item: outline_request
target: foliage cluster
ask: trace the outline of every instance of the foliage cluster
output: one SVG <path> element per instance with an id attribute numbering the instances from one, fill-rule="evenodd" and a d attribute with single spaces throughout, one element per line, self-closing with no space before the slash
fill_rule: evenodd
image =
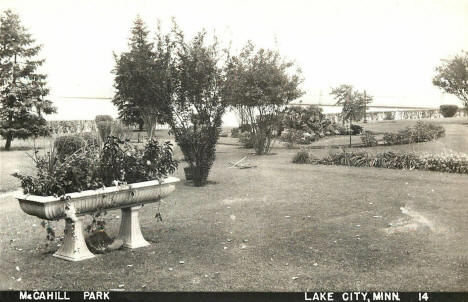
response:
<path id="1" fill-rule="evenodd" d="M 279 133 L 282 140 L 288 143 L 288 145 L 297 144 L 308 144 L 319 138 L 332 135 L 344 135 L 349 133 L 346 127 L 340 125 L 326 118 L 321 108 L 315 105 L 311 105 L 305 107 L 293 106 L 285 108 L 281 114 L 281 119 L 278 133 Z"/>

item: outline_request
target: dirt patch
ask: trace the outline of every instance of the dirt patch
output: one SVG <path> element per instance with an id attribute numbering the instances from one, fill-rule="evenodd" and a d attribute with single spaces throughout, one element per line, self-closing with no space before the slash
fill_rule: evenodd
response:
<path id="1" fill-rule="evenodd" d="M 400 208 L 401 212 L 406 216 L 400 218 L 393 222 L 389 224 L 389 228 L 384 230 L 389 234 L 401 232 L 408 232 L 420 230 L 427 230 L 433 232 L 438 232 L 442 231 L 442 227 L 436 227 L 433 221 L 424 216 L 420 213 L 406 206 Z"/>

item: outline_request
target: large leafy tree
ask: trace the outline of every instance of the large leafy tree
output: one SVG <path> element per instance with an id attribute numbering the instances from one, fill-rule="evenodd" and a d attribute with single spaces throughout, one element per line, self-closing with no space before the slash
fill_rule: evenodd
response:
<path id="1" fill-rule="evenodd" d="M 351 127 L 353 121 L 359 121 L 365 117 L 367 104 L 371 103 L 373 99 L 372 96 L 368 95 L 365 91 L 361 92 L 353 89 L 353 86 L 349 85 L 343 85 L 332 89 L 331 93 L 337 101 L 336 105 L 342 106 L 342 111 L 340 115 L 343 121 L 348 121 L 350 126 L 350 148 L 351 146 L 351 134 L 352 136 Z"/>
<path id="2" fill-rule="evenodd" d="M 115 76 L 114 83 L 116 91 L 113 102 L 118 108 L 120 117 L 127 124 L 140 124 L 143 122 L 150 138 L 156 123 L 165 123 L 163 106 L 166 104 L 165 98 L 169 95 L 170 83 L 165 75 L 169 66 L 170 51 L 167 51 L 170 47 L 166 38 L 160 34 L 159 27 L 156 42 L 156 51 L 154 44 L 149 41 L 149 32 L 141 18 L 137 16 L 132 29 L 132 35 L 129 41 L 129 51 L 123 53 L 119 56 L 115 55 L 116 65 L 114 71 Z"/>
<path id="3" fill-rule="evenodd" d="M 278 112 L 283 106 L 300 97 L 304 92 L 299 89 L 302 79 L 299 69 L 293 70 L 294 64 L 282 58 L 278 51 L 263 49 L 256 49 L 253 43 L 249 41 L 238 56 L 231 57 L 227 69 L 227 80 L 224 93 L 225 100 L 228 104 L 242 113 L 243 118 L 250 126 L 250 134 L 257 154 L 265 154 L 269 152 L 273 137 L 279 122 Z"/>
<path id="4" fill-rule="evenodd" d="M 5 149 L 9 150 L 13 139 L 17 138 L 24 139 L 31 137 L 43 136 L 48 135 L 50 130 L 42 114 L 50 114 L 56 111 L 51 101 L 43 99 L 50 93 L 46 87 L 46 75 L 39 73 L 38 68 L 43 64 L 44 60 L 36 58 L 42 46 L 34 45 L 35 41 L 22 25 L 19 16 L 7 9 L 0 15 L 0 134 L 6 140 Z"/>
<path id="5" fill-rule="evenodd" d="M 224 53 L 220 50 L 216 39 L 211 43 L 207 41 L 206 31 L 201 31 L 190 41 L 186 42 L 182 32 L 175 27 L 173 31 L 176 35 L 177 48 L 174 56 L 172 77 L 174 81 L 174 97 L 173 102 L 169 103 L 168 110 L 169 124 L 177 142 L 183 153 L 193 175 L 194 185 L 199 186 L 205 185 L 211 167 L 215 159 L 216 144 L 219 138 L 223 115 L 227 106 L 222 98 L 223 86 L 225 81 L 224 68 Z"/>
<path id="6" fill-rule="evenodd" d="M 448 93 L 456 96 L 463 102 L 464 106 L 468 109 L 468 52 L 464 51 L 461 54 L 457 55 L 450 59 L 443 60 L 442 59 L 443 63 L 435 69 L 437 73 L 433 80 L 433 84 Z"/>

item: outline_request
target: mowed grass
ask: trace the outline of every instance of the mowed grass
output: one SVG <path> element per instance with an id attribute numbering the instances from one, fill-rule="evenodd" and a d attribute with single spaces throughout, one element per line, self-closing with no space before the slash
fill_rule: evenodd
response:
<path id="1" fill-rule="evenodd" d="M 466 291 L 468 287 L 468 227 L 467 176 L 444 173 L 365 168 L 301 165 L 292 164 L 291 159 L 297 151 L 277 147 L 270 156 L 255 156 L 236 145 L 226 144 L 222 142 L 217 148 L 217 158 L 210 175 L 211 184 L 198 189 L 183 181 L 183 163 L 174 175 L 182 179 L 176 190 L 160 205 L 163 222 L 155 221 L 158 205 L 146 205 L 140 213 L 142 232 L 152 246 L 133 250 L 120 250 L 78 263 L 66 262 L 51 256 L 56 246 L 45 247 L 45 232 L 40 226 L 41 219 L 25 214 L 11 196 L 3 196 L 0 229 L 0 282 L 2 289 L 16 289 L 107 290 L 117 288 L 133 291 L 280 291 L 333 290 Z M 112 211 L 106 217 L 108 234 L 117 236 L 120 211 Z M 246 162 L 257 166 L 250 169 L 229 168 L 230 164 L 248 155 Z M 56 222 L 57 234 L 62 235 L 64 222 Z"/>

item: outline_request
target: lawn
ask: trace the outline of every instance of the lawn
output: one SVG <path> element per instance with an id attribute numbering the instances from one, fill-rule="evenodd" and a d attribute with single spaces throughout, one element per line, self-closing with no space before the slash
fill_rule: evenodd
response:
<path id="1" fill-rule="evenodd" d="M 124 289 L 129 291 L 281 291 L 332 290 L 464 291 L 468 290 L 468 229 L 467 176 L 433 172 L 291 164 L 291 160 L 297 149 L 275 148 L 271 156 L 253 156 L 251 150 L 241 149 L 232 138 L 223 138 L 217 149 L 217 159 L 210 175 L 212 183 L 199 189 L 181 181 L 174 192 L 161 205 L 163 222 L 156 221 L 157 205 L 147 205 L 145 211 L 140 211 L 142 231 L 151 246 L 134 250 L 118 250 L 83 262 L 71 263 L 50 256 L 57 246 L 45 247 L 45 232 L 40 225 L 40 219 L 25 214 L 11 196 L 3 195 L 1 200 L 3 208 L 0 226 L 0 283 L 3 289 L 26 289 L 97 290 Z M 440 150 L 439 144 L 451 150 L 466 150 L 466 131 L 454 127 L 441 142 L 417 144 L 421 149 Z M 112 236 L 117 235 L 120 211 L 112 211 L 107 214 L 107 231 Z M 230 162 L 234 162 L 248 155 L 247 161 L 257 167 L 249 169 L 228 168 Z M 183 179 L 183 162 L 174 176 Z M 63 231 L 63 222 L 57 222 L 58 235 Z M 2 170 L 7 155 L 2 151 Z"/>

